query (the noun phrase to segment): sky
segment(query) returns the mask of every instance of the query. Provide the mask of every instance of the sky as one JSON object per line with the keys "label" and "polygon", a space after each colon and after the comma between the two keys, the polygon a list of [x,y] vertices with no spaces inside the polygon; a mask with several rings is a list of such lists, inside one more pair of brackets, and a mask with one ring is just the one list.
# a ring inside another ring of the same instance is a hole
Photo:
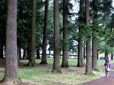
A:
{"label": "sky", "polygon": [[[71,0],[70,2],[75,4],[73,4],[73,8],[72,12],[78,13],[79,9],[79,3],[77,2],[74,1],[76,0]],[[114,0],[112,0],[112,5],[114,8]],[[76,19],[74,18],[79,16],[77,16],[76,16],[71,19],[74,20]]]}
{"label": "sky", "polygon": [[112,5],[114,8],[114,0],[113,1]]}
{"label": "sky", "polygon": [[[74,8],[77,9],[75,8],[79,9],[79,3],[77,2],[74,1],[76,0],[72,0],[69,2],[74,3],[74,5],[73,10]],[[112,5],[114,8],[114,0],[111,1],[113,1]],[[75,11],[76,11],[76,10],[75,9]]]}

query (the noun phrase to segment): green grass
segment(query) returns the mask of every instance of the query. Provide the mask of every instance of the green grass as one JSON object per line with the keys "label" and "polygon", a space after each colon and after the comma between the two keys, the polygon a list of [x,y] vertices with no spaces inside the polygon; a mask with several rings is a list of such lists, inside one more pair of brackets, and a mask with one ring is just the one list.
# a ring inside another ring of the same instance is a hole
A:
{"label": "green grass", "polygon": [[[48,58],[47,61],[48,61],[48,65],[39,65],[36,67],[31,67],[19,66],[19,76],[23,82],[29,82],[33,84],[33,85],[37,84],[35,85],[52,85],[67,84],[67,85],[69,84],[70,85],[79,84],[95,79],[105,76],[104,67],[104,65],[105,61],[103,60],[98,60],[98,69],[101,71],[92,71],[96,74],[94,75],[84,75],[85,71],[85,67],[76,67],[77,63],[77,59],[69,59],[69,62],[68,62],[70,66],[69,68],[61,68],[62,72],[61,74],[55,73],[51,73],[52,69],[53,60],[52,58]],[[4,75],[4,73],[0,73],[0,79],[2,79]],[[41,62],[41,60],[40,59],[36,59],[36,62],[37,64]],[[26,62],[27,64],[28,60],[20,60],[22,62]],[[2,67],[1,66],[0,71],[4,71],[4,68]],[[113,63],[114,61],[110,60],[110,63]],[[63,60],[60,60],[60,64],[62,61]]]}

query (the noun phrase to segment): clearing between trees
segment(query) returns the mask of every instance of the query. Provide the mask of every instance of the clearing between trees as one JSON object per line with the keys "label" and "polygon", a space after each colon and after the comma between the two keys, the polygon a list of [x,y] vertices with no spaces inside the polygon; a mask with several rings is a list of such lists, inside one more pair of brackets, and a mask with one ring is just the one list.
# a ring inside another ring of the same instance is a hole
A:
{"label": "clearing between trees", "polygon": [[[40,59],[36,59],[37,66],[35,67],[30,67],[26,66],[28,62],[28,60],[20,60],[19,69],[18,68],[19,72],[19,77],[21,78],[22,82],[16,83],[8,82],[4,83],[0,83],[0,84],[5,85],[71,85],[71,84],[75,85],[79,84],[92,80],[105,76],[104,67],[104,60],[98,60],[98,67],[100,71],[93,71],[95,75],[84,75],[85,71],[85,67],[76,67],[77,61],[77,59],[71,59],[67,60],[69,61],[69,66],[70,64],[69,68],[61,68],[62,73],[58,74],[60,73],[55,73],[55,74],[51,72],[53,67],[53,59],[51,58],[48,59],[48,64],[46,65],[39,64],[41,60]],[[5,63],[5,59],[0,59],[0,79],[2,79],[4,75]],[[113,63],[114,61],[110,60],[110,63]],[[60,63],[62,62],[60,59]]]}

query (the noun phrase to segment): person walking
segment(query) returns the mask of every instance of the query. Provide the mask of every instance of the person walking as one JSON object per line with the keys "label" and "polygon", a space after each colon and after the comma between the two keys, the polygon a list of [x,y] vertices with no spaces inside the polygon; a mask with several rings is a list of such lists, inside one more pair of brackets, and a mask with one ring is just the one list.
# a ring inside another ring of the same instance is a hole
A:
{"label": "person walking", "polygon": [[105,68],[106,78],[108,78],[108,76],[110,69],[110,65],[109,60],[105,60],[105,65],[104,63]]}

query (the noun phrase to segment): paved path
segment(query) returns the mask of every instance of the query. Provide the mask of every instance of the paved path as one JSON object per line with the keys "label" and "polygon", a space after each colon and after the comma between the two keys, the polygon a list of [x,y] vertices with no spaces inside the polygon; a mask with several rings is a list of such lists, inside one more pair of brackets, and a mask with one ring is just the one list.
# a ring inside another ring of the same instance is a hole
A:
{"label": "paved path", "polygon": [[[114,85],[114,71],[112,72],[110,73],[108,78],[103,77],[98,79],[97,79],[84,83],[78,85]],[[114,64],[111,64],[111,68],[114,70]]]}

